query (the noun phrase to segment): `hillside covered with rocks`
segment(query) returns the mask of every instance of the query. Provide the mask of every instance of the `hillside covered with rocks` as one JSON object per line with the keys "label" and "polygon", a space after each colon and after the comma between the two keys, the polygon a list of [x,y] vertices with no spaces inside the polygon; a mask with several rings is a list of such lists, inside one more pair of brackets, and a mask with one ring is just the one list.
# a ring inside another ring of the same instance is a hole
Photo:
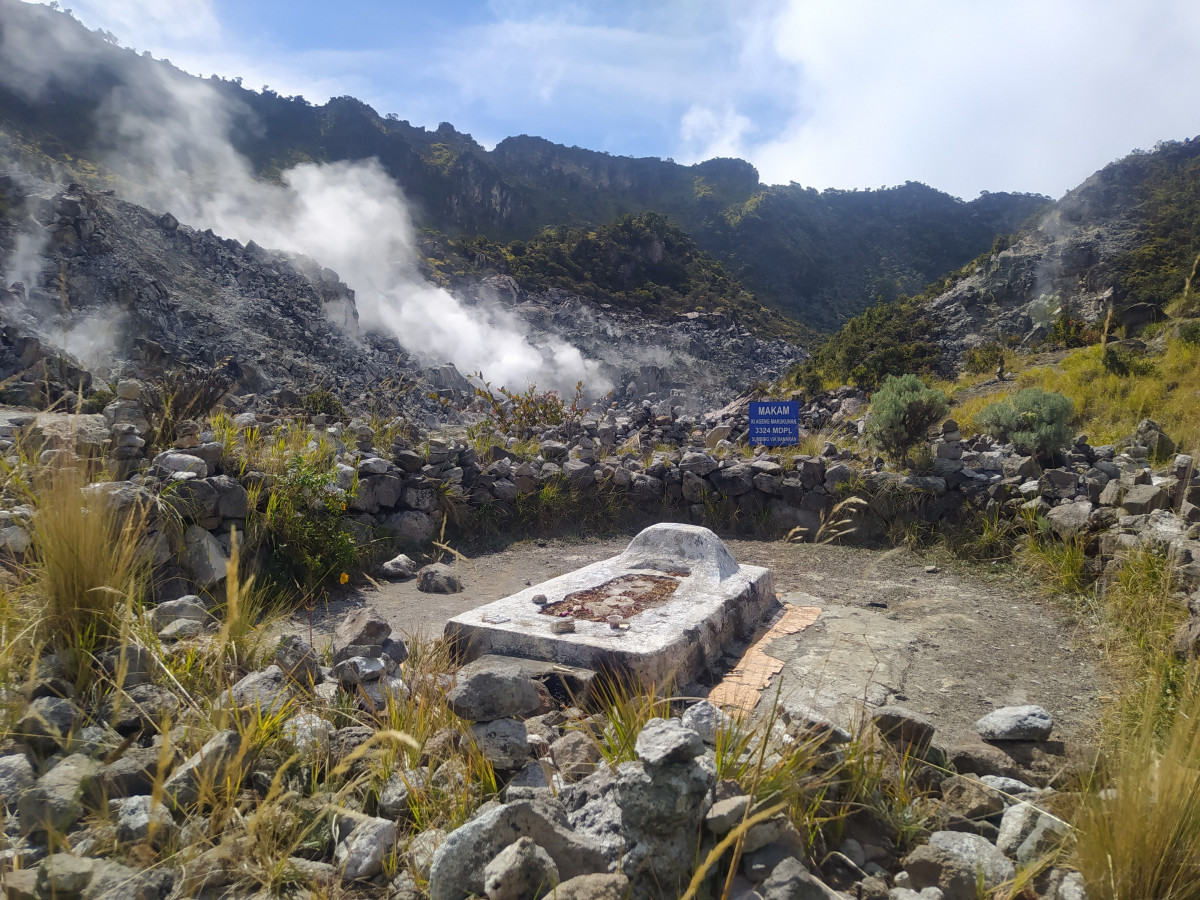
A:
{"label": "hillside covered with rocks", "polygon": [[[622,158],[520,134],[488,148],[445,122],[431,131],[342,96],[320,105],[216,77],[203,80],[87,28],[58,6],[0,0],[0,895],[23,900],[539,900],[1194,900],[1200,876],[1200,492],[1200,304],[1191,288],[1200,255],[1200,142],[1167,142],[1108,165],[1056,202],[1034,194],[985,194],[968,203],[918,183],[858,192],[763,184],[750,163]],[[750,421],[756,401],[798,411],[795,444],[761,446]]]}

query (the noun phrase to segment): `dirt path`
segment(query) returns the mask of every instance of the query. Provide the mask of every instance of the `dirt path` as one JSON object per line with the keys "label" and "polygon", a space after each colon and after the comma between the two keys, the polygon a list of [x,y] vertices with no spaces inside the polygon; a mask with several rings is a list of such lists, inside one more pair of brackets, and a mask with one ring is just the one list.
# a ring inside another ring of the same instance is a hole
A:
{"label": "dirt path", "polygon": [[[926,571],[927,561],[907,552],[731,539],[726,542],[739,562],[770,567],[783,604],[821,608],[814,624],[762,648],[782,663],[783,694],[840,720],[853,719],[864,700],[872,705],[894,702],[931,717],[947,741],[970,737],[975,719],[998,706],[1037,703],[1056,715],[1058,737],[1087,739],[1095,725],[1104,688],[1099,655],[1090,636],[1025,578],[957,570]],[[451,596],[421,594],[412,581],[347,592],[317,611],[313,628],[319,646],[346,609],[369,602],[401,632],[435,636],[449,617],[624,550],[629,536],[606,540],[526,542],[457,563],[465,591]],[[301,614],[287,626],[303,633],[308,630],[307,616]],[[731,648],[731,666],[745,648]],[[773,696],[774,679],[763,694]]]}

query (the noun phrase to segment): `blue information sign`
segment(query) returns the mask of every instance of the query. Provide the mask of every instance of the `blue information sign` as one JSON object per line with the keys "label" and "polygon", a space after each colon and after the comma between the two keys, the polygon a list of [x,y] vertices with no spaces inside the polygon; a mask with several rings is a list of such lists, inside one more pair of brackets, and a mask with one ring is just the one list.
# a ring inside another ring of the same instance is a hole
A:
{"label": "blue information sign", "polygon": [[779,446],[790,446],[799,444],[799,401],[768,401],[766,402],[750,402],[749,407],[749,442],[754,445]]}

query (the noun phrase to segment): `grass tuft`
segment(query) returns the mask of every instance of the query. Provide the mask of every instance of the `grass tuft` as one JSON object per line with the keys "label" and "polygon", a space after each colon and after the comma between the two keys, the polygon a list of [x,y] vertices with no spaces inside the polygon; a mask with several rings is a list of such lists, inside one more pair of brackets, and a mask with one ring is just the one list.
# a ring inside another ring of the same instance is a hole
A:
{"label": "grass tuft", "polygon": [[75,652],[80,660],[107,645],[121,630],[121,621],[140,603],[147,573],[143,542],[149,508],[138,503],[123,511],[111,497],[99,492],[85,495],[86,474],[79,468],[57,468],[34,493],[38,509],[30,524],[32,542],[28,586],[23,598],[28,621],[36,623],[36,640],[52,650]]}
{"label": "grass tuft", "polygon": [[1162,738],[1159,734],[1160,693],[1157,685],[1148,682],[1142,698],[1143,720],[1127,737],[1117,755],[1107,789],[1087,794],[1074,821],[1078,837],[1073,859],[1087,882],[1088,896],[1096,900],[1195,900],[1200,897],[1200,674],[1194,666],[1188,671],[1172,722]]}

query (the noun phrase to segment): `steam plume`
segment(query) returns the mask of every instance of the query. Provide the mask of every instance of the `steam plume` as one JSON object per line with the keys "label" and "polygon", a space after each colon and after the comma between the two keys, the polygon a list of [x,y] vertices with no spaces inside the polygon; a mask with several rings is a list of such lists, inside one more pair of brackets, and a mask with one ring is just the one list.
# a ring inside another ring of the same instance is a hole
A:
{"label": "steam plume", "polygon": [[[532,383],[562,389],[582,379],[593,391],[609,389],[599,367],[563,338],[552,338],[534,346],[519,319],[497,304],[464,305],[458,298],[422,279],[416,267],[414,233],[403,193],[376,161],[302,164],[283,172],[280,185],[258,181],[229,139],[234,114],[238,113],[211,83],[188,77],[163,64],[137,60],[128,53],[121,68],[122,83],[107,96],[95,115],[107,147],[106,165],[124,178],[127,198],[151,208],[171,212],[183,222],[243,241],[305,254],[334,269],[354,290],[363,327],[394,334],[406,348],[427,362],[453,361],[463,371],[481,370],[488,379],[517,388]],[[44,52],[15,54],[0,70],[0,83],[33,98],[64,71],[85,72],[79,54],[94,53],[93,42],[59,36],[59,47],[46,47],[45,36],[38,35]],[[32,36],[22,36],[11,17],[5,24],[0,57],[19,44],[28,48]],[[75,54],[69,64],[56,54]],[[113,48],[103,48],[111,66]]]}

